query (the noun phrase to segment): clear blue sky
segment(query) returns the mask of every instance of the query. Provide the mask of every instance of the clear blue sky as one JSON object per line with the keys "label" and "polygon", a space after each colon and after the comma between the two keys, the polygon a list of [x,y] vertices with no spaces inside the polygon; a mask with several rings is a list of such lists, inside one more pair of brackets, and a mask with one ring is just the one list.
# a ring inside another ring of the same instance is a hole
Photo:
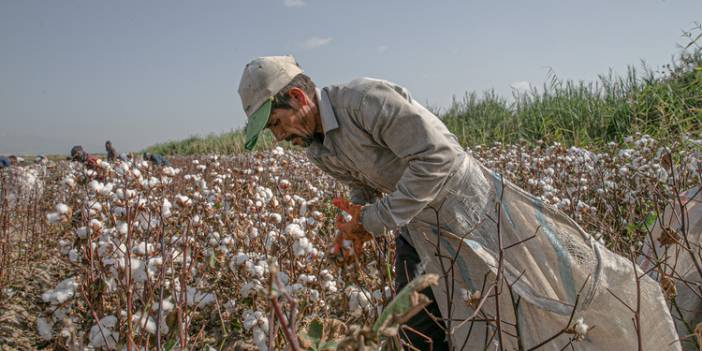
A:
{"label": "clear blue sky", "polygon": [[653,67],[668,63],[684,41],[680,33],[702,19],[702,0],[647,0],[411,1],[271,0],[247,1],[35,1],[4,0],[0,2],[0,153],[66,153],[73,144],[82,144],[90,152],[104,152],[103,143],[109,138],[119,151],[135,151],[154,143],[243,127],[245,119],[236,90],[243,66],[255,56],[291,54],[319,85],[337,84],[361,76],[383,78],[405,85],[419,101],[438,107],[448,107],[452,98],[470,91],[493,89],[507,98],[515,81],[542,85],[550,66],[563,79],[591,80],[609,69],[623,73],[628,65],[644,60]]}

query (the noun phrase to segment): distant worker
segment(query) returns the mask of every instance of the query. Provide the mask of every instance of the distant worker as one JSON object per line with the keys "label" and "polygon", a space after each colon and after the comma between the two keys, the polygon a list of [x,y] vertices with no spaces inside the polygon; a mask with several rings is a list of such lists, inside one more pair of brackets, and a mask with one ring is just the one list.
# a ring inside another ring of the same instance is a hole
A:
{"label": "distant worker", "polygon": [[9,158],[5,156],[0,156],[0,168],[5,168],[10,167],[11,163],[11,162]]}
{"label": "distant worker", "polygon": [[86,155],[86,153],[80,145],[76,145],[72,147],[70,151],[70,155],[68,159],[72,161],[84,162]]}
{"label": "distant worker", "polygon": [[35,163],[40,164],[44,164],[48,163],[48,158],[44,155],[37,155],[35,158]]}
{"label": "distant worker", "polygon": [[107,155],[107,161],[113,162],[117,156],[117,152],[109,140],[105,142],[105,146]]}
{"label": "distant worker", "polygon": [[69,160],[83,163],[87,167],[91,169],[97,169],[98,158],[85,152],[81,145],[76,145],[71,148]]}
{"label": "distant worker", "polygon": [[167,166],[170,164],[162,155],[158,154],[154,154],[147,152],[143,153],[144,160],[148,161],[157,166]]}
{"label": "distant worker", "polygon": [[116,157],[121,161],[123,162],[127,162],[131,161],[127,153],[123,152]]}

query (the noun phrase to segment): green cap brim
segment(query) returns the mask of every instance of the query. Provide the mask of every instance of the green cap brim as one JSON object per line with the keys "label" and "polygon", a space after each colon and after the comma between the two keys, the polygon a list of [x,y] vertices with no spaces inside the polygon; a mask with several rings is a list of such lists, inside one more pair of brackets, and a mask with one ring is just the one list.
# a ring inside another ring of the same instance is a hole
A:
{"label": "green cap brim", "polygon": [[249,151],[253,149],[257,142],[259,135],[266,126],[270,115],[272,104],[272,99],[268,99],[258,110],[251,115],[246,126],[245,131],[246,134],[245,149]]}

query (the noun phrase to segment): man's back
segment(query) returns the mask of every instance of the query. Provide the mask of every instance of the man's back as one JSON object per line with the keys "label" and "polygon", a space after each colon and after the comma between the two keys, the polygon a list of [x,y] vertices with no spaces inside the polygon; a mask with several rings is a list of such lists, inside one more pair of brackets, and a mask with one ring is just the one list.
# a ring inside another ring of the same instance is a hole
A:
{"label": "man's back", "polygon": [[389,194],[369,218],[374,218],[370,224],[373,230],[381,232],[383,228],[392,228],[406,224],[419,211],[433,200],[447,177],[463,160],[465,153],[456,138],[436,116],[411,98],[407,90],[395,84],[379,79],[360,78],[347,84],[330,86],[322,89],[319,98],[319,107],[325,134],[324,142],[312,144],[308,150],[308,157],[322,169],[352,187],[365,187]]}

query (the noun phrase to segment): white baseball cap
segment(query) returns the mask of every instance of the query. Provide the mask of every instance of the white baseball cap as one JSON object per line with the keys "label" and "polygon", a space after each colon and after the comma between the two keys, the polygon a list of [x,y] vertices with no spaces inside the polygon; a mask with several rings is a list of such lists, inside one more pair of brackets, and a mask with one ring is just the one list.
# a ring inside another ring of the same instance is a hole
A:
{"label": "white baseball cap", "polygon": [[248,121],[245,131],[246,136],[245,147],[248,151],[254,148],[260,133],[266,126],[270,115],[273,97],[299,74],[304,73],[292,56],[268,56],[256,58],[246,65],[240,81],[238,90]]}

